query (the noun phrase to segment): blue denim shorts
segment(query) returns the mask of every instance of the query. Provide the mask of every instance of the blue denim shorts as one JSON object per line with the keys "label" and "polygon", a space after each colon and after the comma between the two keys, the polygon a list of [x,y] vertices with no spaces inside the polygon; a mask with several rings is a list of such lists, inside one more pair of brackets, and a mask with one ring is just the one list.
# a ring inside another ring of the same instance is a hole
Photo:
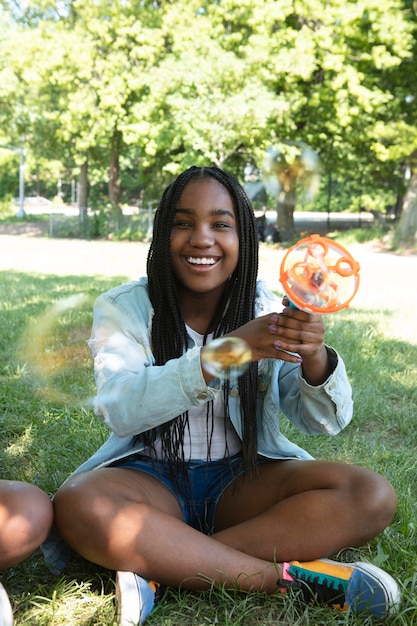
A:
{"label": "blue denim shorts", "polygon": [[187,524],[208,535],[214,533],[214,522],[217,505],[222,495],[229,485],[239,476],[244,473],[240,454],[230,458],[207,462],[203,461],[191,461],[183,464],[184,470],[175,475],[177,480],[173,480],[168,463],[157,460],[150,460],[146,456],[138,454],[120,460],[112,464],[112,467],[127,468],[143,472],[156,478],[170,490],[178,501],[182,510],[183,520]]}

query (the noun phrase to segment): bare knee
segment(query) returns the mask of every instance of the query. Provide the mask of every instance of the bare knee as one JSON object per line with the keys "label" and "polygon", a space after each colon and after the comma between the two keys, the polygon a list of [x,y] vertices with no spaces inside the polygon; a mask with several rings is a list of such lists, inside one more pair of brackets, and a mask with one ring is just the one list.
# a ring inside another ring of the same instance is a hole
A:
{"label": "bare knee", "polygon": [[140,505],[135,496],[140,497],[140,489],[134,490],[135,485],[129,484],[129,476],[123,473],[128,470],[118,470],[104,469],[77,475],[69,479],[57,492],[54,499],[55,523],[58,531],[61,535],[74,549],[87,558],[92,560],[91,555],[108,549],[110,538],[119,534],[123,535],[124,525],[132,523],[130,505]]}
{"label": "bare knee", "polygon": [[72,537],[78,537],[91,532],[91,526],[97,527],[97,523],[99,516],[97,502],[101,500],[100,490],[94,490],[90,483],[88,474],[80,474],[70,479],[61,486],[55,495],[53,503],[54,507],[54,516],[55,524],[60,534],[72,545]]}
{"label": "bare knee", "polygon": [[394,488],[387,479],[373,471],[360,468],[357,468],[358,472],[351,484],[351,492],[357,508],[357,513],[363,520],[369,531],[369,537],[375,536],[384,530],[391,522],[397,509],[397,497]]}
{"label": "bare knee", "polygon": [[0,569],[4,569],[17,564],[34,552],[46,538],[51,528],[53,517],[53,509],[51,501],[47,494],[34,485],[19,481],[0,481]]}

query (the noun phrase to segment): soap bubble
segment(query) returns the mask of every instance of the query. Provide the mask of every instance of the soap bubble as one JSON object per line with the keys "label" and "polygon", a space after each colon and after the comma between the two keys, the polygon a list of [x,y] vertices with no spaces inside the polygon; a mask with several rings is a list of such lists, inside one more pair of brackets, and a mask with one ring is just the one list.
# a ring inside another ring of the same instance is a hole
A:
{"label": "soap bubble", "polygon": [[202,363],[207,372],[213,376],[222,379],[228,378],[232,375],[241,375],[246,371],[252,359],[252,353],[247,343],[242,339],[235,337],[217,338],[204,346],[201,352],[201,357]]}
{"label": "soap bubble", "polygon": [[22,340],[20,356],[27,366],[31,382],[37,393],[50,402],[72,406],[91,406],[94,393],[94,380],[91,354],[87,342],[91,332],[92,316],[92,298],[84,293],[59,300],[50,307],[29,326]]}
{"label": "soap bubble", "polygon": [[319,154],[302,141],[292,141],[288,140],[277,143],[266,150],[261,169],[262,180],[268,194],[273,197],[279,199],[291,191],[296,191],[299,199],[305,202],[311,201],[319,191],[321,166]]}

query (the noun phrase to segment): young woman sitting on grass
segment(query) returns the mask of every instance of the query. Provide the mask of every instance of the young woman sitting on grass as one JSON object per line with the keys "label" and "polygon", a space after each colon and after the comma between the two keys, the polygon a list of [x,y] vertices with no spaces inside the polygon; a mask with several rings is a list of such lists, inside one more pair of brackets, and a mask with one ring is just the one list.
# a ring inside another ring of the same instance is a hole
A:
{"label": "young woman sitting on grass", "polygon": [[[155,217],[154,232],[147,263],[147,277],[110,290],[96,301],[90,345],[94,356],[97,387],[95,410],[113,431],[106,443],[59,488],[54,501],[57,530],[69,545],[88,560],[117,571],[116,581],[121,625],[142,623],[154,606],[163,585],[202,590],[214,584],[272,594],[298,589],[301,600],[380,617],[388,615],[400,601],[397,583],[383,570],[364,562],[345,564],[325,559],[349,546],[360,546],[377,536],[390,522],[396,510],[396,494],[386,479],[370,470],[342,463],[317,461],[280,432],[280,412],[305,433],[336,435],[352,418],[351,390],[341,356],[323,342],[325,333],[322,317],[285,306],[257,280],[258,246],[253,209],[242,188],[232,176],[219,169],[193,167],[182,173],[164,192]],[[251,350],[251,363],[245,373],[220,380],[205,368],[205,346],[217,337],[242,338]]]}

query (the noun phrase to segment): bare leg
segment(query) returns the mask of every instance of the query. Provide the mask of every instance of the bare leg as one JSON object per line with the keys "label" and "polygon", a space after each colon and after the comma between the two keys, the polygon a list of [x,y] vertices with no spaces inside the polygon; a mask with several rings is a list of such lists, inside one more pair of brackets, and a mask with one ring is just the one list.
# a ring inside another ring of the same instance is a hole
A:
{"label": "bare leg", "polygon": [[19,563],[35,551],[45,539],[52,525],[53,509],[50,498],[40,489],[33,485],[17,481],[0,480],[0,570],[6,569]]}
{"label": "bare leg", "polygon": [[246,553],[261,558],[270,558],[273,554],[278,562],[294,560],[307,561],[331,555],[348,546],[360,546],[378,535],[391,521],[396,509],[397,501],[394,490],[387,480],[374,472],[351,465],[316,461],[286,461],[267,463],[260,466],[258,475],[252,481],[241,478],[224,493],[217,508],[216,525],[217,532],[214,536],[217,540]]}
{"label": "bare leg", "polygon": [[60,533],[75,550],[87,559],[110,569],[132,571],[166,585],[178,586],[182,585],[191,589],[205,589],[214,581],[228,585],[236,585],[245,590],[256,589],[275,592],[281,571],[280,566],[272,562],[247,555],[207,536],[185,524],[182,520],[181,511],[176,498],[156,479],[134,470],[110,468],[91,472],[73,478],[61,487],[54,499],[56,525]]}
{"label": "bare leg", "polygon": [[283,461],[265,464],[253,479],[240,479],[223,494],[219,504],[216,519],[217,534],[210,538],[183,523],[179,504],[173,495],[157,480],[134,470],[122,469],[103,469],[74,477],[60,488],[55,498],[56,525],[61,534],[76,551],[86,558],[111,569],[133,571],[164,584],[203,590],[212,581],[238,586],[245,590],[254,589],[275,592],[283,561],[316,559],[334,553],[348,546],[359,545],[375,536],[390,522],[396,507],[396,497],[390,484],[375,473],[352,466],[314,461]]}

